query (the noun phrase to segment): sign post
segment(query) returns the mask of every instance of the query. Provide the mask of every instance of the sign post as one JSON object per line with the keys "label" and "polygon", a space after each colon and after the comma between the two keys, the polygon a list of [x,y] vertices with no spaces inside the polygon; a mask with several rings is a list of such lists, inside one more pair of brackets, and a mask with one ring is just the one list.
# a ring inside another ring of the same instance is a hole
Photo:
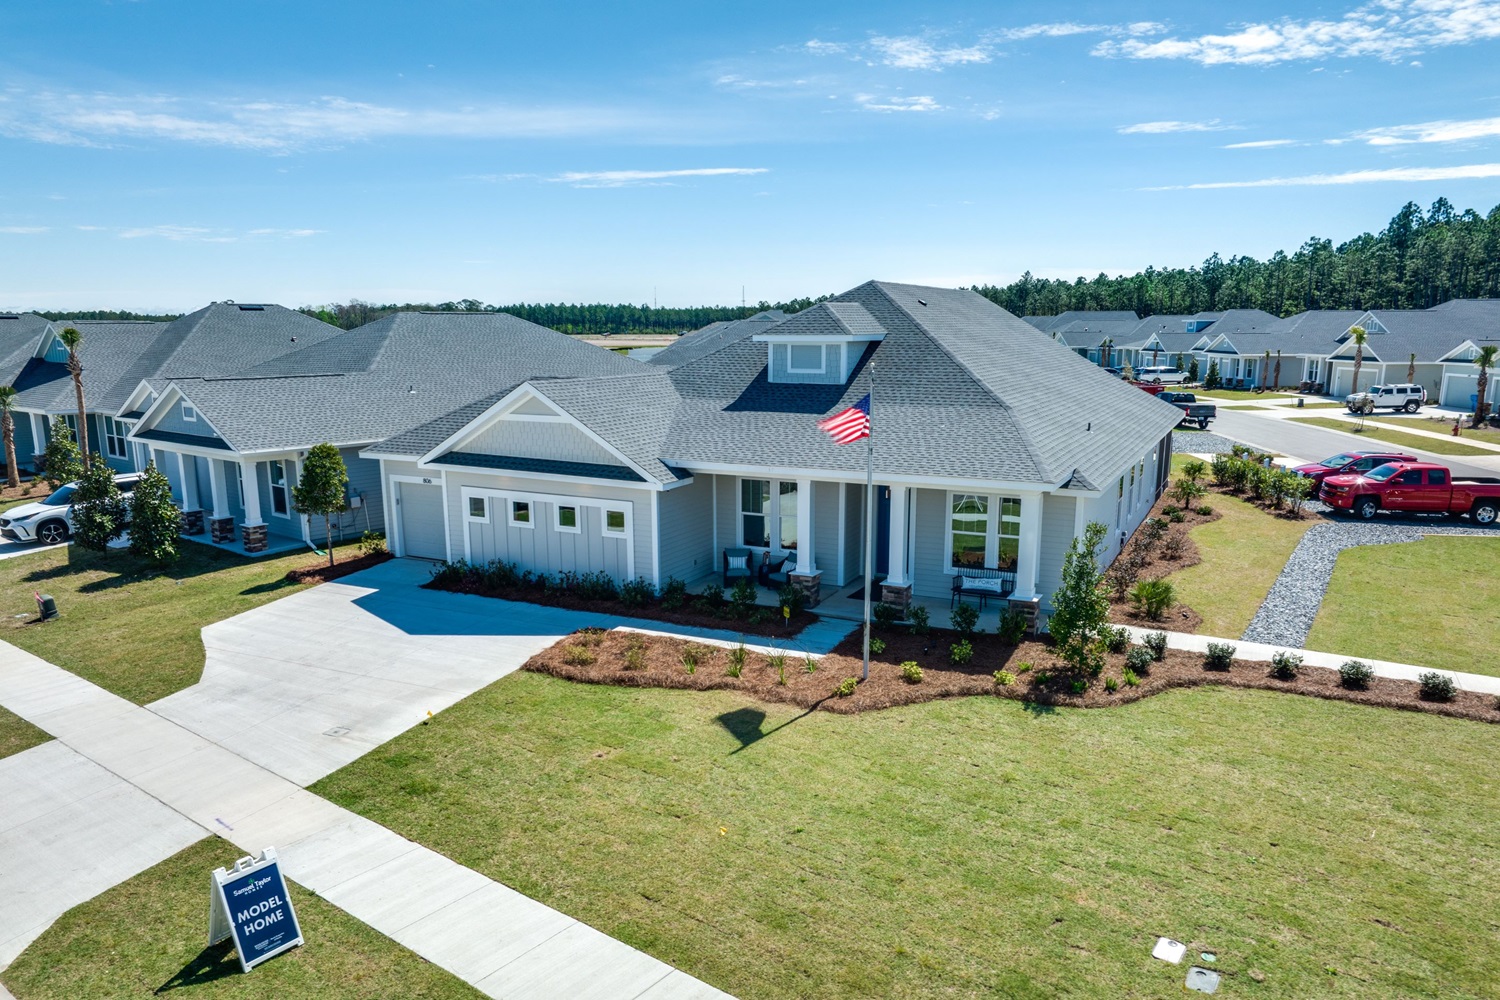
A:
{"label": "sign post", "polygon": [[266,848],[259,858],[243,857],[230,869],[218,868],[211,874],[209,946],[232,937],[244,972],[286,950],[305,943],[273,848]]}

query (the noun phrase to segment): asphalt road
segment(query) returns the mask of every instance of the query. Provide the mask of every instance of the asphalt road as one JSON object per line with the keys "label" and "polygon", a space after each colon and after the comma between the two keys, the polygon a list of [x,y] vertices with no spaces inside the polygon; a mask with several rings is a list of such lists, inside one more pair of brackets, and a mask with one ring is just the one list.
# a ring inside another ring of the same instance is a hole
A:
{"label": "asphalt road", "polygon": [[[1221,408],[1215,421],[1210,427],[1211,431],[1262,449],[1316,461],[1344,451],[1367,450],[1379,446],[1363,438],[1310,425],[1291,422],[1283,418],[1262,416],[1249,411],[1226,410]],[[1426,453],[1414,448],[1412,453],[1425,460],[1445,465],[1461,476],[1500,477],[1500,453],[1481,459]]]}

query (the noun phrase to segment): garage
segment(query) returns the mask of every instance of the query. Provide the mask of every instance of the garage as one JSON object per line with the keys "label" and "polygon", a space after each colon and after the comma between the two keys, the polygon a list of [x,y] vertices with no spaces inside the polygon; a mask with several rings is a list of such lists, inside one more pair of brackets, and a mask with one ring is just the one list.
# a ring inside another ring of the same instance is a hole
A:
{"label": "garage", "polygon": [[400,534],[400,555],[441,561],[447,558],[445,539],[443,493],[441,485],[397,480],[395,484]]}
{"label": "garage", "polygon": [[1474,404],[1471,398],[1478,390],[1478,374],[1477,367],[1474,374],[1449,373],[1443,377],[1441,405],[1468,410],[1472,408]]}

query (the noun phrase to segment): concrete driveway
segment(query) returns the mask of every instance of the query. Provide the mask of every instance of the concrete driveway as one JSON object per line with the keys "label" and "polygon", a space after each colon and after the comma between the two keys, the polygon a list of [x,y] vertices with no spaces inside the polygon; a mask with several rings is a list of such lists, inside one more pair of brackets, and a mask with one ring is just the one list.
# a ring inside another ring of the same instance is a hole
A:
{"label": "concrete driveway", "polygon": [[[1253,412],[1220,409],[1218,417],[1212,427],[1213,432],[1259,448],[1316,461],[1344,451],[1367,450],[1384,445],[1354,435]],[[1450,467],[1458,476],[1500,476],[1500,454],[1493,456],[1458,457],[1424,452],[1420,449],[1412,449],[1418,457]],[[1320,411],[1314,410],[1300,415],[1317,416]]]}

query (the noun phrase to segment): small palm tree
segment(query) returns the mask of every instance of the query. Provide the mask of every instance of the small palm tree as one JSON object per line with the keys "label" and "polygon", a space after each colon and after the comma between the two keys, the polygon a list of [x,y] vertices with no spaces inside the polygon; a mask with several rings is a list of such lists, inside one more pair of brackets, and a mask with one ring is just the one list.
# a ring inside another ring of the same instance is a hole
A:
{"label": "small palm tree", "polygon": [[20,482],[15,449],[13,412],[17,390],[11,386],[0,386],[0,432],[3,432],[5,459],[7,474],[6,482],[9,487],[18,489]]}
{"label": "small palm tree", "polygon": [[83,338],[81,333],[75,328],[67,327],[59,335],[59,339],[68,351],[67,366],[74,383],[77,406],[78,442],[85,470],[89,469],[90,459],[84,392],[82,380],[83,367],[78,352]]}
{"label": "small palm tree", "polygon": [[1415,380],[1415,375],[1416,357],[1415,353],[1410,353],[1406,380],[1407,384],[1414,384]]}
{"label": "small palm tree", "polygon": [[1476,425],[1483,419],[1487,408],[1486,399],[1486,392],[1489,380],[1488,372],[1490,368],[1495,366],[1500,357],[1500,348],[1495,345],[1487,345],[1479,349],[1480,350],[1473,362],[1481,369],[1477,382],[1477,391],[1474,421]]}
{"label": "small palm tree", "polygon": [[1359,326],[1355,326],[1350,329],[1351,338],[1355,346],[1354,362],[1353,367],[1354,379],[1353,392],[1359,392],[1358,382],[1363,360],[1363,349],[1368,341],[1368,335],[1366,330]]}

